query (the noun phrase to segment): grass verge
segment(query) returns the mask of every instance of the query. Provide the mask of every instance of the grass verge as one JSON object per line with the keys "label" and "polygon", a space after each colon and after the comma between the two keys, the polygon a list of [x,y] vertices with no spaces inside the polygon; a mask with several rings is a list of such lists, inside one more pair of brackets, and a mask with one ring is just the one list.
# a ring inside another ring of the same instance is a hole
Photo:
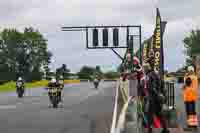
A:
{"label": "grass verge", "polygon": [[[16,83],[12,81],[7,83],[6,83],[2,85],[0,85],[0,92],[11,92],[16,90]],[[41,80],[43,81],[38,81],[30,83],[25,83],[26,90],[27,89],[35,88],[39,87],[43,87],[47,86],[48,82],[47,80]],[[74,83],[78,83],[81,81],[79,80],[65,80],[64,82],[65,84]]]}

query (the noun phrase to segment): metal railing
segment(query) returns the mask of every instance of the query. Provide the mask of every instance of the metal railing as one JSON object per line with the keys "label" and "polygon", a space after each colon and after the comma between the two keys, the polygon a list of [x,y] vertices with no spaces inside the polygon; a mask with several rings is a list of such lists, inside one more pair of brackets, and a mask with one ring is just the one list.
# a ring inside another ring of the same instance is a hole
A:
{"label": "metal railing", "polygon": [[[133,130],[138,130],[135,128],[137,128],[135,123],[137,123],[137,121],[135,120],[128,121],[128,123],[127,122],[127,115],[130,115],[130,112],[128,112],[129,108],[130,97],[129,94],[130,85],[129,80],[125,81],[119,80],[117,84],[115,99],[115,105],[113,113],[113,119],[110,133],[120,133],[125,130],[125,128],[127,128],[127,124],[128,124],[128,128],[132,128],[130,129],[126,129],[132,131]],[[176,112],[175,105],[175,83],[173,82],[165,82],[166,97],[167,99],[166,103],[167,107],[167,110],[172,113],[168,114],[170,115],[174,112]],[[169,120],[169,124],[170,125],[174,125],[170,123],[176,123]],[[137,106],[135,103],[133,106]],[[131,118],[132,116],[134,114],[131,114]],[[121,105],[120,107],[120,103],[121,101]],[[138,111],[134,111],[135,113]],[[134,108],[132,107],[130,107],[130,108]],[[171,119],[171,115],[170,118],[168,118]],[[172,120],[173,121],[175,121],[176,120]]]}
{"label": "metal railing", "polygon": [[167,93],[166,92],[167,101],[167,105],[169,108],[170,109],[175,109],[175,83],[173,82],[165,82],[165,89]]}

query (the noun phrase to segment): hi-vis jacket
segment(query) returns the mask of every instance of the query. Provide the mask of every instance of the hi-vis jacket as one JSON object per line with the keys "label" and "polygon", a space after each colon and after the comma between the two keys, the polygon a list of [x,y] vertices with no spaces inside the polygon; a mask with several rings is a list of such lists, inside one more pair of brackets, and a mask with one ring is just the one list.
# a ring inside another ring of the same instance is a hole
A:
{"label": "hi-vis jacket", "polygon": [[196,93],[192,87],[191,86],[189,87],[185,87],[183,94],[184,98],[184,102],[189,102],[196,101],[197,100],[197,96]]}
{"label": "hi-vis jacket", "polygon": [[192,83],[189,87],[185,87],[185,88],[183,92],[184,102],[186,102],[197,101],[198,99],[198,79],[196,75],[192,74],[193,75],[186,75],[184,78],[184,82],[186,78],[190,77],[192,81]]}

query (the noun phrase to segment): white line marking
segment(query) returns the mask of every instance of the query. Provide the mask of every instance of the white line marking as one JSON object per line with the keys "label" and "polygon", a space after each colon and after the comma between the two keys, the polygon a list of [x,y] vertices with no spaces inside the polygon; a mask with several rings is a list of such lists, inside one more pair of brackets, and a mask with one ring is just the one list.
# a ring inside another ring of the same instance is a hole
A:
{"label": "white line marking", "polygon": [[40,102],[36,102],[31,104],[36,105],[40,104]]}
{"label": "white line marking", "polygon": [[16,105],[0,105],[0,109],[16,109]]}
{"label": "white line marking", "polygon": [[117,101],[118,103],[118,97],[119,93],[118,95],[119,91],[118,93],[119,89],[119,80],[116,85],[116,90],[115,99],[115,103],[113,112],[112,123],[110,131],[110,133],[115,133],[116,129],[117,115],[117,111],[118,105]]}
{"label": "white line marking", "polygon": [[22,105],[24,103],[18,102],[20,103],[16,103],[16,105]]}

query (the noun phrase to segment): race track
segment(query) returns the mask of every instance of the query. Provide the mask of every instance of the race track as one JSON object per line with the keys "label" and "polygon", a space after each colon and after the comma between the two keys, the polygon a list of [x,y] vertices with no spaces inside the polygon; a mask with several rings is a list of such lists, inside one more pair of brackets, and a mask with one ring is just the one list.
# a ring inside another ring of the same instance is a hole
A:
{"label": "race track", "polygon": [[64,107],[56,109],[51,108],[47,107],[49,102],[46,90],[43,88],[39,88],[28,90],[26,90],[26,96],[22,99],[18,99],[15,93],[10,93],[0,94],[0,129],[1,133],[109,133],[112,119],[112,113],[114,106],[115,82],[109,82],[101,83],[99,90],[94,90],[93,84],[85,82],[86,83],[74,84],[70,84],[65,86],[64,93]]}

